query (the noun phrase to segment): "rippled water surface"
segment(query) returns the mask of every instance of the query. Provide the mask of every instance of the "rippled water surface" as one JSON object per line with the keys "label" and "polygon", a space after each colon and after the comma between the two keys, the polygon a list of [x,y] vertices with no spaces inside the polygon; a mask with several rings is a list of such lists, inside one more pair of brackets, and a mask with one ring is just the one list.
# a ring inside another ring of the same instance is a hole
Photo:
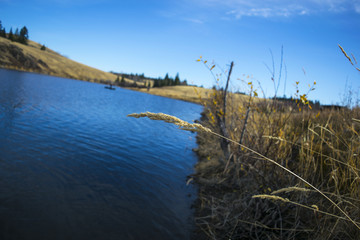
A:
{"label": "rippled water surface", "polygon": [[186,186],[186,176],[190,174],[197,159],[191,149],[196,147],[194,134],[179,130],[174,126],[166,123],[144,119],[126,118],[128,113],[148,111],[169,113],[188,121],[198,119],[202,108],[198,105],[118,88],[114,91],[105,89],[103,85],[66,79],[0,69],[0,239],[188,239],[192,230],[192,212],[191,208],[196,192],[192,186]]}

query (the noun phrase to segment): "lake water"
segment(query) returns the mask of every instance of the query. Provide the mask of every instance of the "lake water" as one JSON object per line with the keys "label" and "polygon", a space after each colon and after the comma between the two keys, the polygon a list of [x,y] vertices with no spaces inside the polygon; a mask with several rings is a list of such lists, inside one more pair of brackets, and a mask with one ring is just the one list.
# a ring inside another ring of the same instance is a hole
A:
{"label": "lake water", "polygon": [[0,69],[0,239],[189,239],[193,227],[191,206],[196,196],[196,189],[192,186],[186,186],[186,177],[193,172],[193,167],[196,162],[196,156],[191,150],[196,146],[194,133],[179,130],[171,124],[147,119],[138,119],[125,117],[129,113],[149,111],[171,114],[188,121],[199,119],[202,108],[198,105],[118,88],[114,91],[105,89],[103,85],[35,74]]}

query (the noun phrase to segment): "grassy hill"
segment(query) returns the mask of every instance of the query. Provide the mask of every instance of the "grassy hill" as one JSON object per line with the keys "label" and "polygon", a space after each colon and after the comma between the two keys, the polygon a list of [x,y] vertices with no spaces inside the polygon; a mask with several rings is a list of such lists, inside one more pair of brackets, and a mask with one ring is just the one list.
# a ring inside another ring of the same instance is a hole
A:
{"label": "grassy hill", "polygon": [[[106,83],[114,82],[119,77],[115,74],[102,71],[85,65],[72,60],[48,48],[41,50],[42,45],[33,41],[29,40],[28,45],[24,45],[17,42],[13,42],[7,39],[0,37],[0,68],[14,69],[16,70],[39,73],[56,76],[87,81],[93,82]],[[201,99],[208,99],[211,90],[197,87],[187,86],[167,86],[169,87],[151,88],[148,92],[146,88],[141,88],[131,87],[131,89],[157,95],[193,102],[200,103]],[[151,86],[153,86],[153,81],[151,80],[145,79],[141,81],[136,81],[136,85],[139,87],[147,86],[149,81]],[[134,82],[132,79],[124,78],[128,86],[133,86]]]}
{"label": "grassy hill", "polygon": [[16,42],[12,42],[9,40],[4,38],[0,38],[0,67],[5,68],[45,74],[62,77],[82,80],[96,82],[115,81],[116,75],[93,68],[69,59],[54,51],[48,48],[45,50],[41,50],[41,44],[29,40],[27,46]]}
{"label": "grassy hill", "polygon": [[193,86],[165,86],[167,87],[155,88],[150,88],[148,92],[147,89],[138,89],[138,91],[160,96],[177,99],[196,103],[201,103],[201,99],[208,99],[211,92],[211,90]]}

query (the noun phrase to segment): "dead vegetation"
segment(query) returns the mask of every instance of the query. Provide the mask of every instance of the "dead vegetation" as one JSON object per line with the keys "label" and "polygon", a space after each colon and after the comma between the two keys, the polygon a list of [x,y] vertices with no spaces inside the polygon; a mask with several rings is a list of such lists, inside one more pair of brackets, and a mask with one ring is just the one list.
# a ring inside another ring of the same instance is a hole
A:
{"label": "dead vegetation", "polygon": [[[199,147],[196,151],[201,159],[196,166],[196,173],[193,177],[199,188],[198,200],[195,205],[197,230],[195,239],[357,239],[360,231],[360,135],[360,108],[348,109],[311,110],[305,95],[301,95],[297,101],[292,104],[285,104],[278,101],[264,99],[252,100],[253,93],[246,99],[239,100],[227,95],[225,89],[214,89],[210,99],[203,102],[205,108],[200,123],[214,131],[216,136],[199,131],[197,139]],[[218,138],[226,134],[226,138]]]}
{"label": "dead vegetation", "polygon": [[[259,99],[253,85],[249,82],[249,96],[240,98],[235,94],[229,94],[226,88],[215,88],[208,92],[206,97],[199,96],[204,108],[200,123],[207,131],[198,130],[197,136],[199,161],[195,167],[196,172],[188,181],[194,180],[198,187],[198,197],[195,205],[195,220],[197,228],[193,239],[358,239],[360,228],[360,108],[312,108],[307,98],[307,94],[300,94],[297,89],[294,101],[283,102],[277,99]],[[147,114],[135,115],[177,124],[165,118],[161,118],[162,114]],[[226,80],[229,82],[232,63]]]}
{"label": "dead vegetation", "polygon": [[[229,138],[230,152],[228,159],[224,158],[225,154],[219,139],[224,139],[214,125],[208,111],[204,112],[201,125],[188,123],[173,116],[160,113],[150,113],[130,114],[129,117],[147,117],[153,120],[160,120],[178,125],[180,129],[198,132],[199,154],[201,159],[196,167],[197,171],[193,178],[199,187],[198,199],[195,205],[197,230],[194,239],[358,239],[360,214],[359,163],[360,140],[359,136],[360,126],[353,124],[360,122],[360,109],[328,110],[320,115],[308,111],[298,114],[287,112],[285,116],[274,111],[269,112],[272,116],[270,124],[255,128],[263,130],[261,135],[254,135],[251,127],[253,122],[249,121],[249,130],[243,144]],[[267,135],[268,131],[273,132],[275,127],[280,127],[278,136]],[[262,140],[262,145],[256,145],[256,140]],[[278,106],[272,100],[269,105]],[[233,132],[229,131],[229,136],[234,137]],[[258,115],[255,111],[250,115]],[[299,126],[299,119],[303,122]],[[254,145],[248,143],[253,141]]]}

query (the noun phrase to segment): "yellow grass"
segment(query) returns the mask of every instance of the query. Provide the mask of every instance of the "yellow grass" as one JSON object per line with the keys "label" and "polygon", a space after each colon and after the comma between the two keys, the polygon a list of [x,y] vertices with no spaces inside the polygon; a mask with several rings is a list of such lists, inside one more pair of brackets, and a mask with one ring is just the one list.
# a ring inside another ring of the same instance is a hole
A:
{"label": "yellow grass", "polygon": [[137,118],[147,117],[153,120],[159,120],[174,124],[178,126],[181,130],[192,131],[199,131],[210,132],[212,131],[208,128],[204,127],[200,124],[196,123],[191,124],[178,118],[171,115],[166,114],[162,113],[155,113],[148,112],[144,113],[140,113],[140,114],[135,113],[127,115],[128,117],[132,117]]}
{"label": "yellow grass", "polygon": [[[104,81],[115,81],[117,76],[111,73],[102,71],[77,62],[67,58],[56,52],[48,48],[44,51],[40,50],[41,46],[40,44],[29,40],[28,45],[24,45],[16,42],[12,42],[9,40],[4,38],[0,38],[0,67],[25,71],[34,72],[63,77],[95,82]],[[126,80],[130,82],[132,80]]]}
{"label": "yellow grass", "polygon": [[[137,90],[143,92],[155,95],[171,98],[196,103],[200,103],[202,104],[212,98],[213,90],[200,87],[190,86],[166,86],[168,87],[154,88],[150,88],[148,92],[147,89],[137,89],[133,88],[133,90]],[[235,102],[244,99],[246,95],[234,94],[230,94]]]}
{"label": "yellow grass", "polygon": [[[202,98],[208,98],[208,94],[212,91],[211,90],[203,88],[190,86],[166,86],[168,87],[154,88],[150,88],[148,92],[147,89],[133,89],[143,92],[155,95],[181,100],[197,103],[200,103],[199,97],[199,93]],[[197,90],[198,94],[196,92]]]}
{"label": "yellow grass", "polygon": [[[155,113],[147,112],[138,114],[134,113],[127,116],[136,118],[147,117],[153,120],[160,120],[178,125],[182,130],[198,131],[198,132],[202,131],[205,132],[210,133],[221,138],[225,138],[225,137],[218,134],[214,132],[208,128],[196,123],[192,124],[189,123],[173,116],[161,113]],[[321,191],[309,182],[297,174],[273,160],[250,148],[235,141],[231,139],[226,138],[230,142],[235,143],[233,144],[239,145],[244,149],[255,154],[261,158],[274,164],[278,167],[283,169],[288,173],[294,176],[303,182],[307,185],[312,188],[326,199],[342,213],[346,216],[346,218],[340,217],[333,214],[327,213],[326,214],[331,216],[335,216],[339,218],[347,220],[351,222],[360,230],[360,226],[341,208],[337,204]],[[287,202],[290,200],[273,195],[253,195],[253,198],[271,198],[277,200],[281,200]],[[301,188],[296,187],[296,188],[292,187],[292,189],[300,190]],[[308,207],[304,205],[300,204],[302,207]],[[293,204],[298,204],[297,202]]]}
{"label": "yellow grass", "polygon": [[[42,45],[33,41],[29,40],[27,46],[4,38],[0,38],[0,67],[5,68],[31,72],[35,72],[50,75],[81,80],[95,82],[113,82],[117,79],[116,75],[111,73],[102,71],[92,67],[74,61],[46,47],[45,51],[40,49]],[[211,98],[214,90],[191,86],[166,86],[168,87],[154,88],[150,88],[148,92],[146,88],[130,88],[130,89],[148,93],[155,95],[187,101],[197,103],[201,103]],[[142,82],[136,82],[137,86],[146,86],[150,81],[150,85],[154,85],[152,80],[146,80]],[[125,80],[129,85],[135,82],[133,80],[125,78]],[[236,100],[244,97],[242,95],[234,94]]]}

